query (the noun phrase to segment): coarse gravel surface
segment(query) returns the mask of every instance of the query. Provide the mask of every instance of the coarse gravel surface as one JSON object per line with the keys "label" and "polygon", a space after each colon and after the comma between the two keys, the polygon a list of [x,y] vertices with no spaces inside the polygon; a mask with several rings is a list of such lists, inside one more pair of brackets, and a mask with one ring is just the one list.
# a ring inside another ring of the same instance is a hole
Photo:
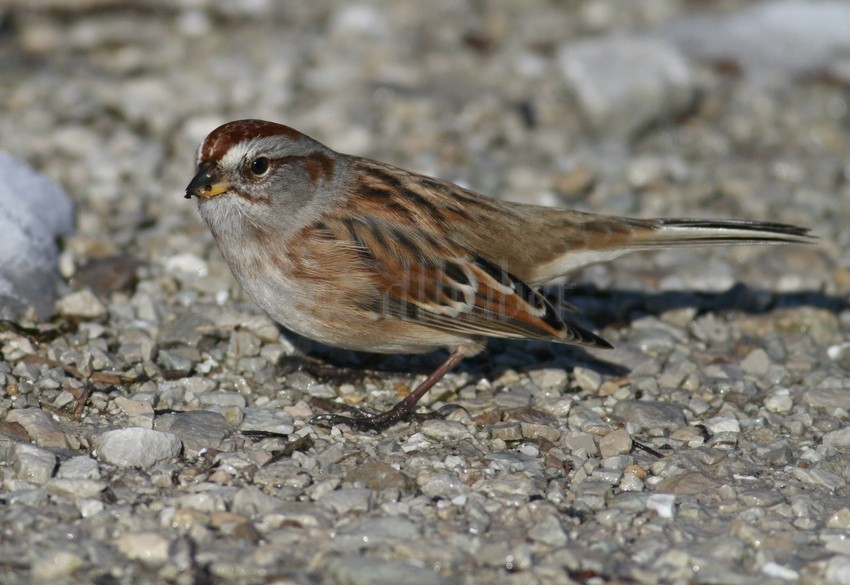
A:
{"label": "coarse gravel surface", "polygon": [[[0,581],[6,583],[475,584],[850,584],[850,41],[850,2],[789,0],[765,2],[662,0],[389,1],[269,0],[6,0],[0,6],[0,147],[64,187],[75,207],[75,230],[62,238],[56,265],[62,277],[52,320],[32,310],[0,325]],[[583,320],[616,346],[599,352],[546,343],[497,341],[449,375],[422,402],[446,417],[403,423],[377,434],[312,426],[311,416],[345,405],[382,411],[410,391],[445,355],[375,357],[326,348],[281,330],[246,299],[182,190],[191,178],[196,145],[219,123],[248,116],[286,123],[334,148],[445,178],[498,198],[622,215],[750,218],[809,226],[819,238],[815,245],[688,249],[636,255],[587,269],[547,289],[581,308]]]}

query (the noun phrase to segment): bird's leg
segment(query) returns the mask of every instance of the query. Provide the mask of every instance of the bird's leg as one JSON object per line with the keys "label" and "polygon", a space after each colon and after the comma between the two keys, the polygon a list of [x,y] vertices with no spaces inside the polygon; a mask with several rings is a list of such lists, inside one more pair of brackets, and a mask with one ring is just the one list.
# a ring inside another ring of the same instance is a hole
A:
{"label": "bird's leg", "polygon": [[413,410],[420,399],[441,379],[450,371],[465,357],[470,354],[460,347],[453,351],[445,361],[437,368],[418,386],[407,396],[389,410],[376,415],[367,415],[360,417],[351,417],[334,414],[326,414],[314,416],[311,420],[311,424],[320,424],[324,426],[334,426],[340,424],[346,424],[359,430],[383,430],[403,420],[412,414]]}

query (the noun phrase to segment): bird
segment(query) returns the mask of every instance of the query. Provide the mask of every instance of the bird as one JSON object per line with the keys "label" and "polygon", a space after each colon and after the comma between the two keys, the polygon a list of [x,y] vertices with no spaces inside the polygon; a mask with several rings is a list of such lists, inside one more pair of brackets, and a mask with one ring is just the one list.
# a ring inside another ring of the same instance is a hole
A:
{"label": "bird", "polygon": [[508,202],[491,198],[452,183],[365,158],[340,153],[284,124],[247,118],[226,123],[212,130],[197,150],[195,174],[184,191],[187,199],[195,198],[197,210],[238,282],[257,306],[279,324],[303,336],[328,345],[353,350],[392,354],[424,353],[446,348],[449,357],[410,393],[386,412],[356,416],[323,413],[310,421],[325,426],[345,424],[358,430],[382,430],[408,418],[426,392],[465,358],[481,352],[488,338],[530,339],[600,348],[613,347],[604,338],[576,323],[551,303],[536,287],[593,263],[608,261],[631,251],[708,245],[809,243],[815,240],[808,228],[781,223],[735,219],[633,218]]}

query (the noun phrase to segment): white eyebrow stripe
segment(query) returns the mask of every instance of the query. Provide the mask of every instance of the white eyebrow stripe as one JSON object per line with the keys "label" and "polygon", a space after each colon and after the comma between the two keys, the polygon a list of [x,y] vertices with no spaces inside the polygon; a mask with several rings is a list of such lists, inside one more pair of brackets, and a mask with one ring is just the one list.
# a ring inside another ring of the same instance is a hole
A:
{"label": "white eyebrow stripe", "polygon": [[280,140],[279,136],[266,136],[252,139],[241,142],[231,147],[219,162],[219,167],[224,170],[238,169],[249,157],[253,157],[256,154],[263,153],[273,158],[282,154]]}
{"label": "white eyebrow stripe", "polygon": [[254,141],[245,141],[232,146],[220,161],[218,166],[222,169],[235,169],[239,167],[249,152],[253,150]]}

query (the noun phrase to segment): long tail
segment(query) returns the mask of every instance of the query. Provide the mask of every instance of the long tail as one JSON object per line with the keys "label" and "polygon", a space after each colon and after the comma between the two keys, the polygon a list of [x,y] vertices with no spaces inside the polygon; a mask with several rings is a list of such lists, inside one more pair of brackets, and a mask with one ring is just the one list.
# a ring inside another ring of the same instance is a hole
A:
{"label": "long tail", "polygon": [[742,220],[713,220],[672,218],[650,219],[638,219],[587,214],[577,214],[573,213],[570,217],[578,231],[592,233],[594,237],[584,237],[577,240],[564,251],[558,251],[550,261],[542,263],[529,275],[528,280],[534,284],[539,284],[589,265],[610,260],[633,251],[685,246],[689,247],[718,245],[757,244],[814,243],[817,238],[811,235],[809,229],[788,224]]}

